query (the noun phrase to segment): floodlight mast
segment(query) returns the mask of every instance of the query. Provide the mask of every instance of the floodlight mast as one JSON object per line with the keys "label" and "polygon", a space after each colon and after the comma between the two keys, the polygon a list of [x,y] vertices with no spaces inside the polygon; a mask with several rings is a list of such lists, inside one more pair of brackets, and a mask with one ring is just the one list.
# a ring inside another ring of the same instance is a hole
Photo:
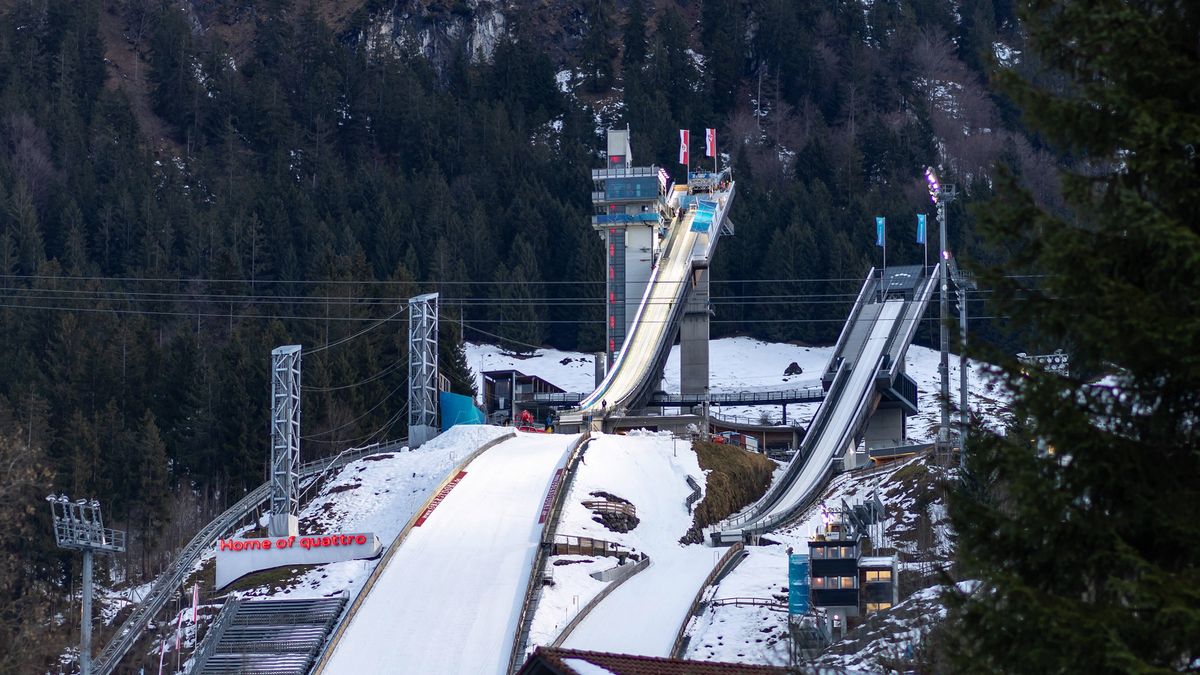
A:
{"label": "floodlight mast", "polygon": [[949,287],[947,231],[946,205],[957,197],[956,185],[942,185],[933,167],[928,167],[924,173],[930,196],[937,209],[937,217],[939,225],[939,271],[940,349],[939,372],[941,384],[941,396],[940,423],[938,433],[938,445],[943,449],[949,445],[950,414],[949,407],[950,396],[949,389],[948,355],[949,337],[948,328],[949,310],[948,301]]}
{"label": "floodlight mast", "polygon": [[79,659],[81,675],[91,675],[91,605],[93,589],[92,577],[94,553],[109,554],[125,551],[126,531],[104,528],[100,503],[96,500],[79,499],[72,502],[65,494],[56,495],[52,494],[45,497],[51,507],[56,542],[59,547],[83,551],[81,626],[81,638]]}

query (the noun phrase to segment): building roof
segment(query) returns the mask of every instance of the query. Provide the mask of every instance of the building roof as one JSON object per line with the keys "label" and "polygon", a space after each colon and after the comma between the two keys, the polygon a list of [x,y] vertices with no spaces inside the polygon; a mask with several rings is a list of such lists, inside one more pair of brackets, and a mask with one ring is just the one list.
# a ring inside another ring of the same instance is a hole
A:
{"label": "building roof", "polygon": [[895,556],[864,556],[859,559],[859,567],[891,567],[896,564],[896,560]]}
{"label": "building roof", "polygon": [[599,672],[615,675],[710,675],[788,673],[788,669],[783,667],[697,661],[585,651],[571,649],[538,647],[518,672],[518,675],[592,675]]}
{"label": "building roof", "polygon": [[562,388],[537,375],[528,375],[520,371],[511,368],[485,371],[481,373],[484,378],[492,380],[501,379],[506,379],[514,375],[518,380],[535,381],[541,382],[548,387],[553,389],[555,393],[567,393]]}

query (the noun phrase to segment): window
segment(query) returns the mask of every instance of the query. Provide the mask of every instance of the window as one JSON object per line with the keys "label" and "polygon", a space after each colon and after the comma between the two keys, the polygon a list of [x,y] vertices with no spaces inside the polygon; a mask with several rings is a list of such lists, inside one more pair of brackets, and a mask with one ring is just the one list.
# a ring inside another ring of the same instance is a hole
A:
{"label": "window", "polygon": [[850,546],[845,546],[840,549],[842,558],[855,558],[854,547]]}
{"label": "window", "polygon": [[810,552],[811,558],[816,559],[821,559],[825,558],[825,547],[810,547]]}
{"label": "window", "polygon": [[831,559],[835,559],[839,558],[839,548],[835,546],[826,548],[826,557]]}
{"label": "window", "polygon": [[825,589],[825,577],[812,577],[812,589]]}
{"label": "window", "polygon": [[890,582],[892,579],[892,570],[866,570],[866,582]]}
{"label": "window", "polygon": [[867,603],[866,608],[867,613],[872,613],[888,609],[892,607],[892,603],[888,602],[883,602],[881,603]]}
{"label": "window", "polygon": [[852,589],[856,587],[857,578],[850,576],[841,577],[841,588],[846,589]]}

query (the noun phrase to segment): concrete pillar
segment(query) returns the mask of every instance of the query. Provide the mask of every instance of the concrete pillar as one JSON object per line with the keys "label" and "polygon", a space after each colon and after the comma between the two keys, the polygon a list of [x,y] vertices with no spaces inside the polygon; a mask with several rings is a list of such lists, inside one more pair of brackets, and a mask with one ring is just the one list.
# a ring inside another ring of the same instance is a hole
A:
{"label": "concrete pillar", "polygon": [[709,383],[709,337],[710,333],[709,294],[709,270],[706,268],[692,272],[694,286],[680,324],[680,385],[682,394],[703,395]]}

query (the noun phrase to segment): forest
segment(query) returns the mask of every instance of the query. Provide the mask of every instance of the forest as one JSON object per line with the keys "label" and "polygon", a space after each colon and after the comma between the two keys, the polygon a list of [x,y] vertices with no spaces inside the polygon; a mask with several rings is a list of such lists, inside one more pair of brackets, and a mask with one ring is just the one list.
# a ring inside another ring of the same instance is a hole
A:
{"label": "forest", "polygon": [[[311,457],[405,434],[406,299],[422,291],[442,293],[442,366],[462,393],[474,389],[459,340],[494,341],[520,352],[542,345],[593,351],[603,342],[601,248],[589,225],[590,169],[602,161],[604,126],[630,125],[637,163],[658,163],[682,181],[685,169],[674,163],[678,129],[717,127],[720,151],[739,182],[736,236],[723,245],[714,267],[714,333],[817,343],[832,341],[865,271],[878,262],[873,216],[888,217],[888,263],[920,263],[924,250],[914,242],[916,213],[933,213],[922,179],[924,166],[938,166],[963,194],[950,208],[950,249],[985,260],[1004,254],[977,243],[969,206],[991,196],[991,167],[1001,159],[1016,167],[1041,203],[1054,201],[1053,162],[1007,100],[987,89],[990,68],[1026,68],[1013,9],[1006,0],[798,3],[782,0],[567,2],[562,17],[546,19],[540,2],[511,2],[506,29],[486,59],[460,48],[438,60],[402,44],[374,45],[361,37],[388,4],[369,1],[335,21],[320,2],[273,0],[251,3],[138,0],[11,0],[0,4],[0,426],[0,523],[10,534],[0,545],[0,597],[20,599],[0,609],[0,672],[12,654],[30,619],[66,610],[54,597],[72,562],[52,547],[43,496],[49,490],[102,498],[110,523],[130,528],[134,543],[119,565],[130,580],[150,578],[199,524],[263,480],[267,444],[269,350],[284,343],[304,345],[303,452]],[[479,3],[424,3],[430,21],[468,21]]]}

